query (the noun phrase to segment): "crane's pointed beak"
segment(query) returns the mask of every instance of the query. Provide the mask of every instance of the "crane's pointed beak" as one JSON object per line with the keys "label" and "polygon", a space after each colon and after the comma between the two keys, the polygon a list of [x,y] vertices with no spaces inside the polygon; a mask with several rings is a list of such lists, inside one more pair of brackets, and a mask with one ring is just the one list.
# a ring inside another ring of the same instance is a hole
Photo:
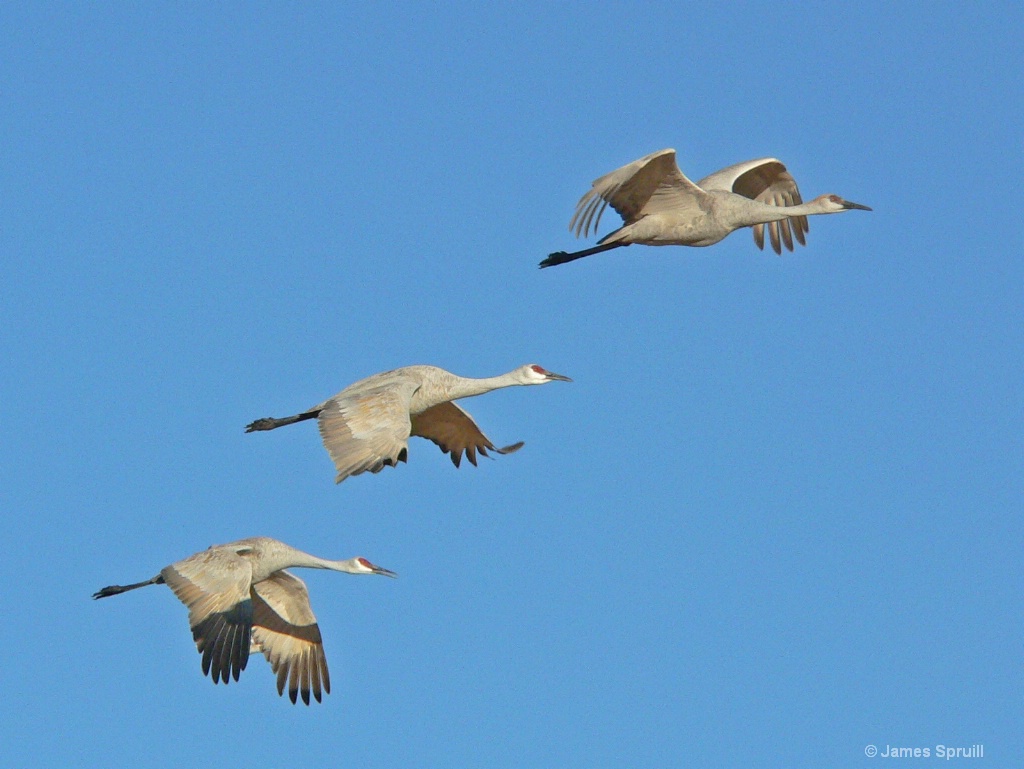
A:
{"label": "crane's pointed beak", "polygon": [[569,377],[551,372],[545,370],[545,375],[549,381],[559,381],[572,382],[573,380]]}
{"label": "crane's pointed beak", "polygon": [[843,199],[842,204],[845,209],[856,209],[861,210],[872,211],[873,209],[867,206],[852,202]]}
{"label": "crane's pointed beak", "polygon": [[373,573],[393,578],[397,578],[397,573],[382,567],[374,566],[373,569]]}

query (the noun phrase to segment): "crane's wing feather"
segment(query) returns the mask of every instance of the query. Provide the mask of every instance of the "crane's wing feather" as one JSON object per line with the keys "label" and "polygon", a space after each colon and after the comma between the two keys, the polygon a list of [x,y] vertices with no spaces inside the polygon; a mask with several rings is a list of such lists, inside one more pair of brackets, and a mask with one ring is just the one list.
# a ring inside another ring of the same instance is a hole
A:
{"label": "crane's wing feather", "polygon": [[[776,158],[760,158],[735,164],[719,170],[696,182],[702,189],[732,192],[754,199],[766,188],[770,186],[779,173],[786,173],[786,167]],[[742,189],[737,188],[738,184]]]}
{"label": "crane's wing feather", "polygon": [[204,675],[210,675],[215,683],[228,683],[231,676],[237,681],[241,671],[245,669],[249,656],[253,611],[248,589],[252,575],[250,562],[235,553],[219,548],[211,548],[164,568],[161,572],[162,577],[175,594],[189,609],[189,621],[198,650],[202,655],[202,667]]}
{"label": "crane's wing feather", "polygon": [[[782,163],[774,158],[761,158],[733,165],[714,173],[697,183],[703,188],[710,190],[722,190],[735,193],[767,205],[786,206],[798,205],[803,202],[795,180]],[[764,230],[768,230],[773,250],[780,255],[783,243],[790,252],[794,249],[793,236],[802,245],[806,244],[805,235],[809,230],[807,216],[795,216],[775,222],[754,225],[752,229],[756,245],[763,250],[764,244]]]}
{"label": "crane's wing feather", "polygon": [[471,464],[477,465],[477,452],[486,457],[489,450],[501,454],[511,453],[522,447],[522,442],[500,448],[496,447],[482,432],[470,415],[455,402],[444,402],[412,417],[412,435],[423,437],[437,444],[444,452],[449,453],[454,465],[459,468],[464,451]]}
{"label": "crane's wing feather", "polygon": [[568,228],[578,236],[589,236],[591,229],[595,234],[604,209],[610,204],[627,225],[645,215],[681,211],[696,207],[696,198],[704,193],[679,170],[674,149],[665,149],[645,156],[595,180],[591,188],[580,200]]}
{"label": "crane's wing feather", "polygon": [[253,621],[252,638],[252,650],[262,652],[276,675],[278,692],[282,696],[287,683],[290,700],[296,704],[299,695],[308,706],[311,692],[317,702],[322,701],[322,693],[330,693],[330,681],[320,631],[310,605],[308,590],[302,580],[286,571],[278,571],[265,580],[252,586]]}
{"label": "crane's wing feather", "polygon": [[406,459],[407,443],[411,428],[409,406],[417,385],[411,383],[377,387],[363,392],[346,394],[346,390],[325,402],[318,417],[319,432],[337,471],[336,482],[340,483],[347,477],[368,471],[374,473]]}

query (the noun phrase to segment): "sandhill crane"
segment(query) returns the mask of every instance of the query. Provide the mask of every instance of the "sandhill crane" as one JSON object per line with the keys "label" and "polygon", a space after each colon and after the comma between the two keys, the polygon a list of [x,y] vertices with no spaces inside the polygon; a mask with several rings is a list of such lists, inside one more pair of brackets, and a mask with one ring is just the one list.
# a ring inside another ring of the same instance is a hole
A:
{"label": "sandhill crane", "polygon": [[257,419],[246,427],[246,432],[270,430],[304,420],[317,418],[322,440],[337,470],[336,483],[366,471],[377,473],[384,467],[407,461],[407,445],[409,436],[419,436],[432,441],[449,454],[454,465],[459,468],[463,452],[475,467],[477,452],[486,457],[489,450],[506,455],[523,447],[521,442],[499,449],[483,434],[470,415],[452,401],[485,393],[508,386],[545,384],[552,381],[573,381],[567,377],[553,373],[535,364],[527,364],[500,376],[478,379],[461,377],[434,366],[416,365],[380,373],[356,382],[330,398],[306,411],[289,417]]}
{"label": "sandhill crane", "polygon": [[539,264],[542,269],[618,247],[632,244],[706,246],[719,242],[736,229],[751,226],[757,247],[764,248],[764,229],[767,224],[773,249],[781,255],[780,239],[788,250],[793,251],[793,236],[804,246],[808,215],[837,213],[852,209],[873,210],[866,206],[847,201],[834,194],[822,195],[803,205],[796,182],[781,162],[774,158],[756,159],[728,167],[706,177],[694,185],[677,166],[675,149],[665,149],[646,156],[595,180],[591,189],[580,200],[568,228],[578,236],[587,236],[592,228],[595,234],[603,211],[609,204],[624,219],[624,225],[601,239],[595,247],[572,253],[562,251],[551,254]]}
{"label": "sandhill crane", "polygon": [[292,704],[299,695],[308,706],[311,692],[319,703],[323,692],[330,693],[330,682],[321,636],[304,582],[284,569],[296,567],[327,569],[354,574],[376,574],[395,577],[394,573],[359,557],[339,561],[320,559],[268,537],[254,537],[212,547],[168,566],[150,580],[124,586],[115,585],[102,588],[92,596],[95,600],[153,584],[167,584],[189,609],[189,621],[198,650],[202,655],[202,671],[216,683],[239,679],[240,672],[245,669],[250,652],[263,652],[277,677],[277,690],[281,696],[287,683]]}

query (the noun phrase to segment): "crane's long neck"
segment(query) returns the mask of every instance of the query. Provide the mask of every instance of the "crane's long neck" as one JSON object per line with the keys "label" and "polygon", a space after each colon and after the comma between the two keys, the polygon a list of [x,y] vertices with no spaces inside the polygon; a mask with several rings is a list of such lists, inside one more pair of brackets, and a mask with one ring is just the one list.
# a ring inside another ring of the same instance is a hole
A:
{"label": "crane's long neck", "polygon": [[361,573],[366,570],[357,566],[356,559],[337,560],[325,559],[295,550],[288,565],[281,568],[314,568],[352,573]]}
{"label": "crane's long neck", "polygon": [[823,214],[832,212],[823,209],[817,200],[792,206],[779,206],[766,204],[737,195],[733,195],[728,209],[730,222],[736,228],[783,220],[790,217]]}
{"label": "crane's long neck", "polygon": [[254,580],[259,581],[280,570],[291,568],[312,568],[351,572],[357,571],[354,558],[342,561],[320,558],[276,540],[261,537],[242,541],[245,549],[240,552],[253,558]]}
{"label": "crane's long neck", "polygon": [[523,384],[516,376],[516,370],[499,376],[484,378],[472,378],[456,377],[446,386],[448,400],[453,400],[470,397],[486,393],[498,389],[510,386]]}

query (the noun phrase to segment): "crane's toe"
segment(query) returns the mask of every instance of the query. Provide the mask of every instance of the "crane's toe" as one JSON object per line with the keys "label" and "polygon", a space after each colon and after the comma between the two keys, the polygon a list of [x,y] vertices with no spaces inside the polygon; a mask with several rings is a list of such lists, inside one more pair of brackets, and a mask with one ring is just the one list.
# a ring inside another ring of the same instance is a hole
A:
{"label": "crane's toe", "polygon": [[547,258],[546,258],[539,263],[539,268],[543,269],[547,267],[558,265],[570,260],[565,258],[569,256],[569,253],[564,251],[552,252]]}
{"label": "crane's toe", "polygon": [[245,432],[247,433],[255,431],[260,431],[273,429],[276,425],[277,419],[268,417],[255,420],[245,427]]}

